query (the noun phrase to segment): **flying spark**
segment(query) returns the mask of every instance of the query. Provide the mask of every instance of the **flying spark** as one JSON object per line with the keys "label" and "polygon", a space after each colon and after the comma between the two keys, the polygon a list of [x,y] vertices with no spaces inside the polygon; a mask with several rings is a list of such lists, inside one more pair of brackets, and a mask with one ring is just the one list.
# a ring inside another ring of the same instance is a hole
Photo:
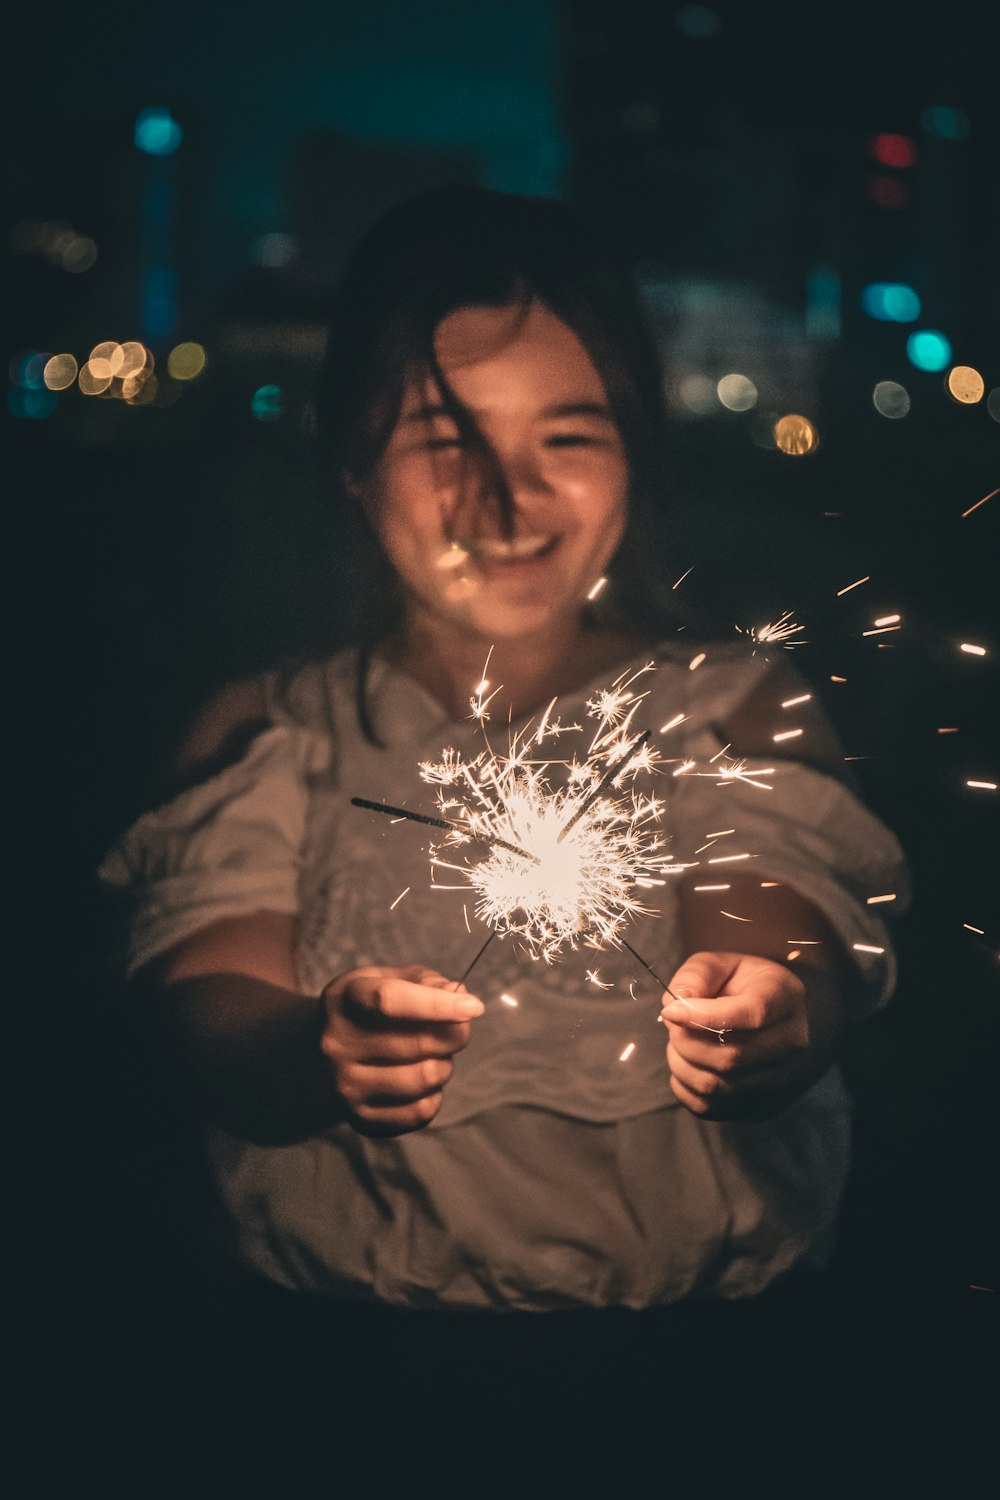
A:
{"label": "flying spark", "polygon": [[811,701],[812,693],[806,693],[783,701],[780,706],[785,709]]}
{"label": "flying spark", "polygon": [[411,887],[407,886],[391,904],[389,908],[390,911],[394,910],[405,896],[410,891]]}
{"label": "flying spark", "polygon": [[594,584],[586,596],[588,601],[594,601],[599,595],[607,584],[607,577],[601,577]]}
{"label": "flying spark", "polygon": [[970,643],[960,643],[960,650],[965,653],[981,657],[985,657],[987,653],[986,647]]}
{"label": "flying spark", "polygon": [[626,1062],[632,1055],[634,1053],[636,1044],[634,1042],[630,1042],[620,1055],[619,1060],[621,1062]]}
{"label": "flying spark", "polygon": [[866,575],[853,583],[837,591],[837,598],[859,586],[870,581],[870,575]]}
{"label": "flying spark", "polygon": [[775,621],[760,626],[752,627],[745,631],[740,626],[735,627],[739,633],[748,635],[756,648],[767,644],[782,645],[789,649],[804,642],[790,642],[790,637],[801,632],[805,627],[792,621],[792,611],[787,611]]}
{"label": "flying spark", "polygon": [[1000,487],[986,495],[976,502],[961,514],[963,519],[970,515],[989,500],[1000,493]]}

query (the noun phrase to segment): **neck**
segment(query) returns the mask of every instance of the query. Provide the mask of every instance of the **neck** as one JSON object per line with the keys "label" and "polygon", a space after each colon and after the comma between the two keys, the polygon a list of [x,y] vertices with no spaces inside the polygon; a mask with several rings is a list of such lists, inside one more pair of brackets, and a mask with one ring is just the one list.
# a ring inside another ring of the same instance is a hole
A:
{"label": "neck", "polygon": [[426,689],[456,721],[468,713],[469,701],[485,675],[494,689],[500,687],[504,713],[509,706],[517,718],[539,709],[553,697],[576,688],[604,670],[610,671],[646,644],[641,638],[587,629],[578,617],[553,625],[542,635],[488,640],[472,631],[460,635],[432,618],[411,615],[400,635],[390,643],[389,654],[394,663]]}

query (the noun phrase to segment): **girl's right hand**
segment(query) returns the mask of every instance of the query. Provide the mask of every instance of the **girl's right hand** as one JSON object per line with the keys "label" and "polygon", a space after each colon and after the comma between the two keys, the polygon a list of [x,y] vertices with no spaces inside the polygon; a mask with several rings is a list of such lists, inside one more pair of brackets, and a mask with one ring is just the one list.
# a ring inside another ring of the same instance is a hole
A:
{"label": "girl's right hand", "polygon": [[471,1020],[485,1012],[482,1002],[434,971],[414,966],[403,968],[374,967],[351,970],[329,981],[321,995],[325,1018],[320,1047],[332,1066],[336,1087],[352,1124],[361,1134],[388,1136],[415,1130],[431,1122],[441,1106],[444,1087],[453,1072],[453,1056],[469,1044]]}

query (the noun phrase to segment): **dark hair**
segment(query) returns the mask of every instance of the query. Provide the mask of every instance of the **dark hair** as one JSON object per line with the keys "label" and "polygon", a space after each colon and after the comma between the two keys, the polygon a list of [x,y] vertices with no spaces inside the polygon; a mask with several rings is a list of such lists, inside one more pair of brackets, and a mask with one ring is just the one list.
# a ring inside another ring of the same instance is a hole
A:
{"label": "dark hair", "polygon": [[472,418],[451,391],[434,354],[434,333],[441,321],[458,307],[544,304],[577,334],[601,377],[623,441],[630,477],[629,523],[616,557],[628,576],[628,608],[612,605],[621,622],[653,632],[668,614],[651,568],[651,528],[666,496],[664,414],[660,367],[633,283],[608,248],[569,208],[555,201],[511,195],[455,184],[423,193],[390,210],[366,235],[349,263],[334,306],[317,404],[323,471],[352,554],[353,634],[368,649],[391,629],[399,616],[396,578],[379,547],[374,547],[359,495],[383,454],[398,418],[407,376],[421,367],[432,377],[510,534],[513,508],[502,467]]}

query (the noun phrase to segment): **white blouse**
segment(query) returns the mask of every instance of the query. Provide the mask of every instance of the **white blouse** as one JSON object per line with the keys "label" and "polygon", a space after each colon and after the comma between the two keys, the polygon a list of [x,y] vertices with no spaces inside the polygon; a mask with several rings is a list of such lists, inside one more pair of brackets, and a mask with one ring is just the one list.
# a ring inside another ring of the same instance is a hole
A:
{"label": "white blouse", "polygon": [[[508,940],[491,942],[468,982],[485,1004],[429,1128],[393,1139],[368,1139],[345,1124],[296,1145],[266,1148],[213,1129],[208,1142],[222,1233],[231,1254],[255,1271],[288,1287],[417,1306],[524,1308],[657,1304],[689,1296],[738,1297],[753,1294],[798,1260],[821,1259],[829,1244],[849,1161],[849,1102],[836,1068],[776,1118],[763,1123],[701,1122],[680,1106],[669,1087],[658,985],[627,951],[579,949],[546,966]],[[427,828],[356,809],[352,795],[435,813],[417,766],[451,746],[472,758],[482,746],[480,725],[454,722],[416,683],[381,660],[372,664],[368,699],[379,746],[364,738],[355,710],[356,652],[302,670],[285,687],[268,678],[271,723],[237,764],[138,820],[103,862],[100,877],[130,904],[129,973],[218,919],[269,909],[298,917],[298,971],[302,990],[315,995],[336,974],[360,965],[424,964],[452,977],[462,974],[486,937],[471,894],[431,886]],[[864,975],[864,1005],[873,1009],[891,995],[895,968],[885,928],[866,897],[891,891],[905,901],[906,871],[897,841],[838,780],[796,762],[776,760],[771,792],[741,781],[666,774],[655,782],[676,861],[698,860],[708,834],[731,828],[720,847],[753,856],[740,867],[793,887],[823,911]],[[697,672],[687,670],[691,654],[667,645],[656,652],[643,719],[655,729],[682,712],[687,718],[660,741],[662,752],[707,766],[723,746],[716,731],[762,679],[769,665],[739,649],[712,646]],[[628,940],[665,980],[682,960],[676,890],[670,880],[650,900],[659,913],[633,923]],[[600,681],[559,700],[561,718],[578,722]]]}

